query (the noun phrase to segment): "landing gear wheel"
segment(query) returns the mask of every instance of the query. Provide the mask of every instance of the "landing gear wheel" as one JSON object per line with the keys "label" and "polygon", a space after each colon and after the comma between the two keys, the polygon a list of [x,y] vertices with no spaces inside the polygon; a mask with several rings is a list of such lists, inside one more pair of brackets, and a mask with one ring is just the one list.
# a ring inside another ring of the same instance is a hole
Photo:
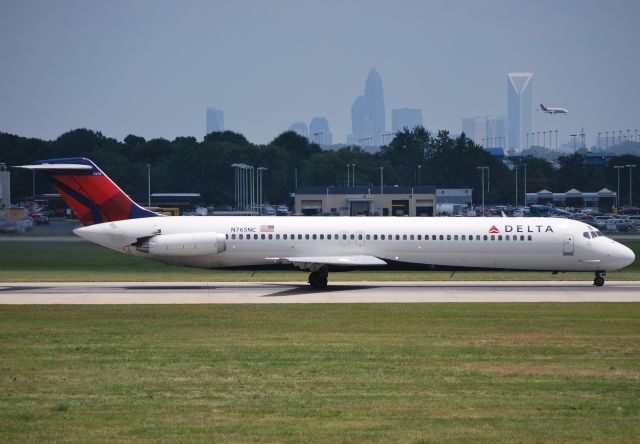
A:
{"label": "landing gear wheel", "polygon": [[593,285],[600,287],[604,285],[605,281],[604,277],[606,276],[606,272],[602,271],[596,271],[594,280]]}
{"label": "landing gear wheel", "polygon": [[310,273],[308,281],[311,286],[315,289],[321,290],[326,288],[328,284],[328,270],[323,268],[321,269]]}

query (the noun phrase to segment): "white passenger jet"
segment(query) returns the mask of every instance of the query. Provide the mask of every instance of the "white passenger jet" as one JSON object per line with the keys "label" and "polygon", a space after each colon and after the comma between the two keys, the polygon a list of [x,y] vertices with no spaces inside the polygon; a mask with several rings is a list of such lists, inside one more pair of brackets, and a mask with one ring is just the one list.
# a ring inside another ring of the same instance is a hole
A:
{"label": "white passenger jet", "polygon": [[632,250],[605,236],[598,230],[582,222],[555,218],[342,217],[178,216],[160,216],[137,205],[88,158],[62,158],[41,161],[20,167],[47,173],[54,186],[85,226],[73,230],[80,237],[125,254],[167,263],[208,269],[233,267],[253,269],[277,265],[294,267],[311,272],[308,281],[317,290],[327,286],[329,272],[368,268],[423,269],[481,269],[561,271],[586,271],[595,273],[594,285],[602,286],[607,271],[623,268],[636,259]]}
{"label": "white passenger jet", "polygon": [[552,114],[567,114],[568,110],[564,108],[556,107],[551,107],[549,108],[545,107],[541,102],[540,104],[540,110],[546,113]]}

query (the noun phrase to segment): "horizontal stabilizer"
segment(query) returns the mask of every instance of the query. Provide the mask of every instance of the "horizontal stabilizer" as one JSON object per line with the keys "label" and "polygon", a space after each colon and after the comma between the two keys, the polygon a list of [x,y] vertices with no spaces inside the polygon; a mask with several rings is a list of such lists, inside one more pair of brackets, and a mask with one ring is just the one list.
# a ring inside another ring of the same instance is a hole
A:
{"label": "horizontal stabilizer", "polygon": [[21,168],[30,170],[41,171],[53,171],[58,172],[71,171],[75,172],[84,171],[90,171],[93,169],[91,165],[73,164],[35,164],[31,165],[25,165],[15,166],[15,168]]}

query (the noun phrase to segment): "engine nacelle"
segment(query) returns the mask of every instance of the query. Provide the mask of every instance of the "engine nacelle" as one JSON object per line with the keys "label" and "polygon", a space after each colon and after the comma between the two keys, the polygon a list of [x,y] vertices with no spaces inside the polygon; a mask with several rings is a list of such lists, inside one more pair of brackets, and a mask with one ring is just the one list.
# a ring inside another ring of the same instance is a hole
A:
{"label": "engine nacelle", "polygon": [[226,250],[225,234],[210,232],[199,232],[195,233],[173,234],[162,234],[154,236],[148,239],[148,253],[157,256],[198,256],[218,254]]}

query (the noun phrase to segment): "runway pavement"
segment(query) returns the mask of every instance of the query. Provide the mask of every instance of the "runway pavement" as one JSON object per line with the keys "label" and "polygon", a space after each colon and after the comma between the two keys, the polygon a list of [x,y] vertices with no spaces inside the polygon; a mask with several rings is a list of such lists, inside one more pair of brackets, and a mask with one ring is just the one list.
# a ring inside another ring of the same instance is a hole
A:
{"label": "runway pavement", "polygon": [[553,281],[499,282],[470,281],[466,282],[356,282],[331,284],[325,291],[312,290],[309,285],[298,283],[250,283],[190,282],[98,283],[0,283],[0,304],[253,304],[276,303],[423,303],[446,302],[640,302],[640,281],[608,282],[602,287],[594,287],[590,281],[560,282]]}

